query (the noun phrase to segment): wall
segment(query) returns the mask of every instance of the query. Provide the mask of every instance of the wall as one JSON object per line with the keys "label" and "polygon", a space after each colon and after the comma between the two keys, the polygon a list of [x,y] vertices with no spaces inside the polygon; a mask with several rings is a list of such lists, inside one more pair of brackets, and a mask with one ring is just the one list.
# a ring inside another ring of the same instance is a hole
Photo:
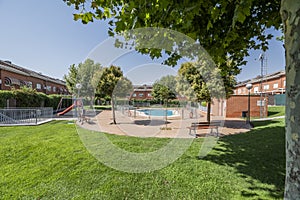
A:
{"label": "wall", "polygon": [[[134,91],[131,95],[130,100],[146,100],[144,99],[151,100],[152,98],[151,93],[153,92],[149,91]],[[140,94],[143,94],[143,96],[140,96]],[[148,95],[149,93],[150,95],[150,96]]]}
{"label": "wall", "polygon": [[[281,76],[273,78],[268,78],[263,81],[262,88],[263,93],[274,94],[280,94],[285,93],[285,82],[286,78],[285,75],[281,75]],[[245,88],[246,84],[245,82],[245,84],[235,87],[234,92],[235,95],[244,95],[248,94],[248,90]],[[252,93],[260,93],[261,91],[261,87],[259,79],[258,81],[256,80],[255,82],[251,82],[253,87],[252,88],[250,91]],[[269,88],[267,89],[264,88],[265,85],[269,85]],[[274,89],[274,84],[277,84],[277,88],[275,87]],[[254,89],[257,88],[256,90]]]}
{"label": "wall", "polygon": [[[5,78],[6,77],[13,78],[24,81],[28,82],[32,82],[32,88],[37,90],[38,92],[42,92],[46,94],[67,94],[66,87],[66,86],[58,84],[48,81],[43,80],[35,77],[28,76],[19,74],[4,70],[1,70],[0,79],[1,77],[2,82],[0,86],[0,89],[3,90],[11,90],[12,86],[13,87],[16,89],[20,89],[20,85],[18,85],[6,86],[4,82]],[[51,91],[48,90],[44,88],[45,84],[47,86],[51,86]],[[41,84],[41,89],[36,89],[37,83]],[[53,91],[53,86],[57,87],[56,88],[56,91]],[[60,88],[64,89],[61,92]]]}
{"label": "wall", "polygon": [[[248,95],[234,95],[227,99],[226,106],[226,117],[231,118],[238,118],[242,117],[242,111],[247,111],[248,109]],[[260,117],[260,107],[257,105],[257,101],[260,101],[260,96],[258,95],[251,95],[250,98],[250,116],[253,117]],[[267,103],[265,103],[265,105],[263,111],[263,117],[267,117],[268,110]],[[268,100],[266,96],[266,102],[269,101]]]}
{"label": "wall", "polygon": [[224,116],[226,112],[226,102],[227,104],[226,100],[220,100],[214,99],[216,100],[213,100],[211,107],[211,113],[215,116]]}

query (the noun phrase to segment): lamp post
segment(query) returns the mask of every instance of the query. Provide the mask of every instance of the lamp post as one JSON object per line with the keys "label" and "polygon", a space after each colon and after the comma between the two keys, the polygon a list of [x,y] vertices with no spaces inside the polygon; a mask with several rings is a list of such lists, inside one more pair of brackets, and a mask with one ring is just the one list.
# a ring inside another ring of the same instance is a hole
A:
{"label": "lamp post", "polygon": [[77,83],[75,86],[78,91],[78,99],[80,94],[80,90],[82,87],[83,86],[79,83]]}
{"label": "lamp post", "polygon": [[248,110],[247,115],[248,113],[247,118],[247,124],[250,124],[250,91],[252,88],[252,84],[250,83],[246,85],[246,87],[248,90]]}
{"label": "lamp post", "polygon": [[78,82],[75,86],[78,91],[78,97],[74,99],[76,100],[74,101],[75,107],[75,115],[76,117],[79,116],[77,105],[78,105],[77,99],[79,99],[80,95],[79,97],[80,93],[80,89],[82,88],[82,85],[79,83]]}

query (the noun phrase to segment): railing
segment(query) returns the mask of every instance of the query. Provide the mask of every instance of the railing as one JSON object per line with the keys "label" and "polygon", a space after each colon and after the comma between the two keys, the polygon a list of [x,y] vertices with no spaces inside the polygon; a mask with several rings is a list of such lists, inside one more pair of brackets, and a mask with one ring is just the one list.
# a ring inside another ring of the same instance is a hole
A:
{"label": "railing", "polygon": [[53,108],[47,107],[45,108],[14,108],[0,109],[0,125],[35,125],[51,120],[53,115]]}
{"label": "railing", "polygon": [[199,105],[198,109],[199,107],[199,111],[200,110],[204,112],[207,112],[207,107],[205,106]]}

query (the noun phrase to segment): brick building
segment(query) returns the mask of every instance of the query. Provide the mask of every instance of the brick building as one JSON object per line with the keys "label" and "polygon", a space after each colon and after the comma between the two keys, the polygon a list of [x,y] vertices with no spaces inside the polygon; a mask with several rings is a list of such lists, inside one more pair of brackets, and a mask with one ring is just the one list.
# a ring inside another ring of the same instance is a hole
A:
{"label": "brick building", "polygon": [[144,84],[146,85],[141,85],[137,86],[139,85],[134,86],[134,89],[132,93],[131,94],[129,99],[132,100],[151,100],[153,98],[151,94],[152,93],[152,89],[153,89],[152,85],[148,85]]}
{"label": "brick building", "polygon": [[286,81],[285,71],[280,71],[275,73],[269,74],[263,77],[259,76],[255,78],[245,81],[241,82],[237,84],[234,90],[234,94],[237,95],[244,95],[248,94],[248,91],[245,86],[249,83],[251,83],[253,87],[250,91],[251,94],[260,94],[261,92],[264,94],[273,94],[271,95],[278,94],[283,94],[285,93]]}
{"label": "brick building", "polygon": [[[252,88],[250,91],[250,107],[251,105],[250,111],[251,117],[266,117],[268,112],[268,105],[281,105],[277,103],[285,100],[286,76],[284,71],[280,71],[270,74],[263,77],[259,76],[255,78],[241,82],[237,84],[234,90],[234,94],[229,98],[225,100],[214,100],[212,106],[212,114],[217,116],[236,117],[241,117],[243,111],[247,111],[248,101],[248,95],[249,91],[245,86],[250,83],[252,84]],[[260,105],[262,100],[262,107]]]}
{"label": "brick building", "polygon": [[64,81],[46,76],[40,73],[35,72],[13,64],[9,61],[4,61],[0,60],[0,90],[10,90],[13,88],[18,89],[24,86],[32,88],[39,92],[42,92],[46,94],[69,94],[66,87],[66,83]]}
{"label": "brick building", "polygon": [[[216,116],[221,116],[229,118],[239,118],[244,117],[242,113],[248,110],[248,95],[232,95],[232,96],[225,100],[220,100],[214,99],[212,105],[211,109],[211,113]],[[250,98],[250,116],[253,117],[260,117],[262,113],[262,117],[267,117],[268,109],[267,103],[263,103],[262,109],[260,106],[260,95],[251,95]],[[265,102],[269,101],[268,100],[268,97],[266,97]]]}

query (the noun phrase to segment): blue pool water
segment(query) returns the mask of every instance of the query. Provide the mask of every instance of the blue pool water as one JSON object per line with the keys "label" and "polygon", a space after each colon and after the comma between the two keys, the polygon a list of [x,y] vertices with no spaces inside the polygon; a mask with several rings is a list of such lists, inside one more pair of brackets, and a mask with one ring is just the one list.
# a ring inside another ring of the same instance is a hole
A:
{"label": "blue pool water", "polygon": [[153,116],[172,116],[173,114],[172,110],[158,109],[144,109],[140,110],[137,111],[139,111],[145,113],[143,114],[150,116],[148,115]]}

